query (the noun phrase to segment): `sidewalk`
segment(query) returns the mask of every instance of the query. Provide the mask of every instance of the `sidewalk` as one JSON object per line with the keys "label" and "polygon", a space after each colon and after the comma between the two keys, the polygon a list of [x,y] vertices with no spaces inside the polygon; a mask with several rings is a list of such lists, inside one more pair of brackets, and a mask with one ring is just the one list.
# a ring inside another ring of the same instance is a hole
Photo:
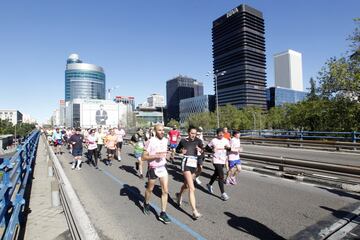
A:
{"label": "sidewalk", "polygon": [[46,154],[43,139],[41,136],[39,144],[35,163],[29,207],[29,212],[27,219],[24,240],[52,240],[50,239],[62,240],[71,239],[71,237],[64,214],[62,206],[56,207],[51,207],[51,183],[52,177],[48,177],[48,168]]}

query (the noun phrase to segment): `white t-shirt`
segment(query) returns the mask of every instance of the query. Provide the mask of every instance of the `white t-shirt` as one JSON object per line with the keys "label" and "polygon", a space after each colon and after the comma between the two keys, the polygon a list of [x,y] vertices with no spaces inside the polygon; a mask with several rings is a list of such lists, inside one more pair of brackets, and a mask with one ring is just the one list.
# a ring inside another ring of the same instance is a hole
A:
{"label": "white t-shirt", "polygon": [[230,144],[228,139],[224,138],[221,139],[215,138],[213,139],[212,139],[208,145],[208,146],[213,148],[214,150],[213,159],[213,163],[216,164],[225,164],[225,163],[227,159],[227,152],[225,148],[226,147],[230,148]]}
{"label": "white t-shirt", "polygon": [[91,150],[96,149],[97,147],[97,137],[95,136],[90,135],[87,137],[88,145],[88,149]]}
{"label": "white t-shirt", "polygon": [[122,129],[119,130],[117,129],[116,128],[115,133],[117,136],[117,141],[119,142],[123,142],[123,138],[126,134],[124,130]]}
{"label": "white t-shirt", "polygon": [[157,155],[163,155],[160,158],[155,160],[149,161],[149,164],[150,168],[157,168],[163,166],[165,166],[166,162],[167,145],[168,139],[164,137],[160,140],[159,138],[155,137],[153,137],[148,140],[145,145],[145,149],[149,154],[150,156]]}
{"label": "white t-shirt", "polygon": [[240,139],[234,137],[230,140],[230,144],[231,150],[229,155],[229,159],[230,161],[239,160],[240,158],[239,154],[240,150]]}

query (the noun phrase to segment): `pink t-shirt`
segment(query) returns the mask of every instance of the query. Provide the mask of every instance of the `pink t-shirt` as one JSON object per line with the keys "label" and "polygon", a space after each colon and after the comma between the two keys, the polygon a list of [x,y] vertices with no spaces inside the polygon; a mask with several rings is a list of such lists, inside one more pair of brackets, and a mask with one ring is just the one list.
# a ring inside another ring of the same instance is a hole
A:
{"label": "pink t-shirt", "polygon": [[167,144],[168,140],[165,137],[160,140],[159,138],[155,137],[151,138],[147,141],[145,145],[145,149],[149,154],[150,156],[157,155],[164,155],[158,159],[150,161],[149,162],[149,167],[152,168],[157,168],[165,165],[166,163]]}
{"label": "pink t-shirt", "polygon": [[225,137],[221,139],[215,138],[213,139],[212,139],[208,145],[208,146],[213,148],[214,150],[213,159],[213,163],[216,164],[225,164],[225,163],[227,159],[227,152],[225,148],[226,147],[230,147],[229,139],[228,141]]}
{"label": "pink t-shirt", "polygon": [[239,160],[240,158],[239,154],[240,148],[240,139],[234,137],[230,140],[230,144],[231,150],[229,155],[229,159],[230,161]]}
{"label": "pink t-shirt", "polygon": [[117,137],[117,141],[119,142],[123,142],[123,138],[126,134],[124,130],[122,129],[118,130],[120,129],[116,129],[115,132],[115,133]]}

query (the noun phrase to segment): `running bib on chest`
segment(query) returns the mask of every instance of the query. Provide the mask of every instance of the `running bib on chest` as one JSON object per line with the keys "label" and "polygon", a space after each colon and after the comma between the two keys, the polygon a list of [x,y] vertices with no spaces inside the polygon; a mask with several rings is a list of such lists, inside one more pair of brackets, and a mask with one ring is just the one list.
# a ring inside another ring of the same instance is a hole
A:
{"label": "running bib on chest", "polygon": [[185,157],[187,158],[186,161],[186,166],[196,168],[197,166],[197,158],[195,157]]}
{"label": "running bib on chest", "polygon": [[166,166],[160,166],[162,167],[158,167],[154,169],[155,175],[158,177],[164,177],[168,175],[168,173],[165,167]]}
{"label": "running bib on chest", "polygon": [[173,136],[172,137],[172,141],[175,142],[177,141],[177,136],[175,135]]}

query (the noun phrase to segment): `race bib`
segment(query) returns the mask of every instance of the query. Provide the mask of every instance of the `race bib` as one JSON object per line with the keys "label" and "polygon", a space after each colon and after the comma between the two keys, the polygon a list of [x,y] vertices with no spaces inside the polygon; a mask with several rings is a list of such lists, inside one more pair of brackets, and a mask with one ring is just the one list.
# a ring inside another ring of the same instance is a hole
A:
{"label": "race bib", "polygon": [[177,141],[177,136],[175,135],[173,136],[172,137],[172,141],[175,142]]}
{"label": "race bib", "polygon": [[197,158],[195,157],[189,156],[191,157],[186,157],[186,166],[194,168],[198,167],[197,166]]}
{"label": "race bib", "polygon": [[160,178],[160,177],[164,177],[168,175],[167,168],[166,170],[165,166],[160,166],[162,167],[158,167],[154,169],[155,175]]}

